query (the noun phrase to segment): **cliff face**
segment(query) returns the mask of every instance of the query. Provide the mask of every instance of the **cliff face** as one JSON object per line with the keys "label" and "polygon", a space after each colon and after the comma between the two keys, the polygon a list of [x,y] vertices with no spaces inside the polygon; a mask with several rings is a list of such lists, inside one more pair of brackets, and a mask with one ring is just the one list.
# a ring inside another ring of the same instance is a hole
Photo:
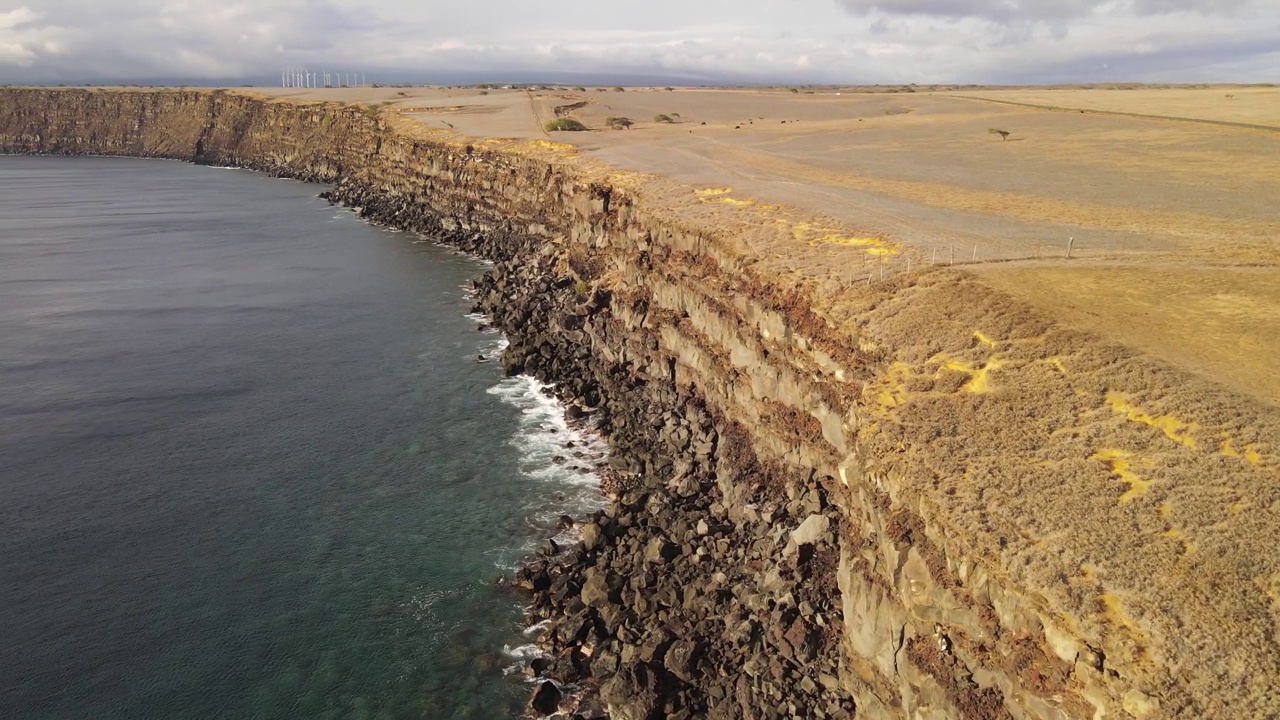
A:
{"label": "cliff face", "polygon": [[[670,686],[704,688],[666,703],[667,715],[727,712],[723,717],[838,716],[846,697],[867,717],[1266,717],[1280,693],[1280,570],[1274,557],[1222,558],[1280,526],[1280,500],[1270,458],[1277,427],[1246,400],[1207,401],[1194,382],[1046,323],[961,274],[940,270],[867,287],[835,287],[802,275],[767,271],[730,233],[683,217],[600,173],[537,151],[425,134],[367,108],[269,101],[238,93],[0,90],[0,151],[162,157],[240,167],[336,185],[331,197],[378,221],[438,236],[500,261],[482,288],[482,304],[513,337],[507,367],[560,381],[598,419],[618,451],[620,508],[591,526],[604,537],[573,557],[556,612],[589,620],[592,629],[555,641],[578,652],[595,643],[596,674],[621,717],[656,717]],[[656,568],[693,586],[712,586],[700,601],[681,588],[645,595],[627,580]],[[679,638],[658,639],[642,615],[697,633],[700,645],[677,648]],[[680,505],[675,527],[641,519],[666,516],[654,504]],[[1183,476],[1229,478],[1208,492]],[[1221,494],[1205,516],[1204,492]]]}

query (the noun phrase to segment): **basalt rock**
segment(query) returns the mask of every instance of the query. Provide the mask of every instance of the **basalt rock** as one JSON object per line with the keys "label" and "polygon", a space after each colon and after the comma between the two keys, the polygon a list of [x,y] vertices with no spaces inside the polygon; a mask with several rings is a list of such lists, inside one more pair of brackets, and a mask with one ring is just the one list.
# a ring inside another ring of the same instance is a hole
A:
{"label": "basalt rock", "polygon": [[[611,447],[602,485],[616,502],[586,521],[577,550],[551,547],[513,580],[533,593],[533,618],[553,621],[547,642],[555,660],[538,671],[577,680],[579,715],[592,717],[599,699],[619,718],[825,718],[1012,717],[1024,718],[1274,716],[1280,666],[1273,623],[1280,576],[1271,553],[1246,553],[1248,566],[1225,562],[1228,530],[1245,521],[1273,529],[1274,477],[1241,498],[1225,498],[1192,549],[1152,506],[1138,525],[1139,503],[1119,504],[1114,462],[1088,451],[1045,456],[1047,443],[1096,432],[1063,432],[1090,416],[1128,424],[1124,452],[1155,469],[1167,458],[1203,474],[1271,473],[1268,435],[1257,440],[1252,471],[1244,448],[1222,439],[1235,427],[1200,413],[1202,445],[1233,449],[1205,459],[1115,392],[1142,399],[1159,377],[1131,356],[1091,355],[1085,340],[1033,319],[1019,337],[1006,300],[948,272],[868,292],[828,279],[769,273],[724,230],[645,201],[601,176],[514,144],[507,151],[412,131],[359,106],[275,101],[223,91],[131,91],[0,89],[0,152],[126,155],[232,165],[333,185],[325,196],[373,221],[425,235],[494,262],[473,285],[476,308],[509,338],[501,368],[545,380]],[[1130,565],[1111,561],[1120,551],[1063,518],[1067,511],[1108,513],[1122,530],[1142,529],[1153,542],[1124,545]],[[1079,403],[1052,417],[1029,410],[1045,381]],[[1014,463],[997,463],[974,446],[999,442],[1015,428],[1024,435]],[[1085,510],[1062,498],[1060,472],[1088,480]],[[1126,369],[1074,385],[1066,372],[1089,364]],[[1060,355],[1016,355],[1020,343],[1051,336]],[[1034,493],[981,479],[1038,478]],[[1004,386],[1003,395],[975,391],[988,369]],[[1058,503],[1017,517],[1002,507]],[[1165,580],[1132,568],[1177,568]],[[1048,552],[1038,545],[1051,538],[1072,553]],[[1104,592],[1124,575],[1127,592]],[[980,422],[999,409],[1005,422]]]}

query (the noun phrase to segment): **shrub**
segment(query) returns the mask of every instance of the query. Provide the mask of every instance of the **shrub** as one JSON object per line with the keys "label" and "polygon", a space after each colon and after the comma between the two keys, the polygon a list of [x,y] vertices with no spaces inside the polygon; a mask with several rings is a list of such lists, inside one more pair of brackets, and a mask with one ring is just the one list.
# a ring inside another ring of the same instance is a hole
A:
{"label": "shrub", "polygon": [[665,123],[669,124],[675,122],[672,117],[665,114],[659,114],[654,117],[654,122],[659,123]]}
{"label": "shrub", "polygon": [[579,121],[572,118],[559,118],[548,122],[544,126],[544,130],[548,132],[565,131],[585,131],[589,129]]}
{"label": "shrub", "polygon": [[796,88],[791,88],[790,87],[789,92],[793,94],[798,94],[799,90]]}
{"label": "shrub", "polygon": [[605,122],[607,126],[613,129],[628,129],[634,124],[629,118],[623,117],[617,117],[611,116],[606,118]]}
{"label": "shrub", "polygon": [[484,96],[488,95],[490,91],[485,90],[481,90],[478,95]]}
{"label": "shrub", "polygon": [[674,90],[674,88],[670,86],[668,86],[664,88],[666,91],[670,92]]}
{"label": "shrub", "polygon": [[991,134],[995,134],[1001,136],[1002,140],[1007,140],[1011,133],[1007,131],[995,128],[989,128],[988,132]]}
{"label": "shrub", "polygon": [[612,91],[619,92],[623,92],[625,91],[623,87],[619,86],[615,86]]}

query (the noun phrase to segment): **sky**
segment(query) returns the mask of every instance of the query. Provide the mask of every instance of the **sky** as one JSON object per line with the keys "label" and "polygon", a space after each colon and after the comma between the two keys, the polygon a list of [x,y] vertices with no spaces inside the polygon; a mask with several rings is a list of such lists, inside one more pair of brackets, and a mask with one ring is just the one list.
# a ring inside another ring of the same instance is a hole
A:
{"label": "sky", "polygon": [[804,84],[1150,82],[1280,82],[1280,0],[631,0],[143,0],[0,0],[0,83],[134,82],[160,78],[191,83],[276,80],[286,66],[321,71],[363,71],[372,82],[564,81],[590,77],[690,84],[733,83]]}

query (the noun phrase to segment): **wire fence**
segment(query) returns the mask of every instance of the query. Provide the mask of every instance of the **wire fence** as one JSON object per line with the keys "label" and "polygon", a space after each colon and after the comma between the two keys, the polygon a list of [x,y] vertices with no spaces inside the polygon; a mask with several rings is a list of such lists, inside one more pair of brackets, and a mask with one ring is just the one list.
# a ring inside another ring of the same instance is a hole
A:
{"label": "wire fence", "polygon": [[1007,241],[985,240],[977,242],[913,241],[910,246],[902,245],[897,252],[860,253],[859,266],[854,269],[854,279],[871,285],[915,272],[921,272],[938,267],[1041,261],[1059,263],[1137,260],[1151,251],[1160,249],[1155,243],[1138,239],[1092,238],[1086,241],[1073,235],[1058,239],[1039,241],[1011,240]]}

